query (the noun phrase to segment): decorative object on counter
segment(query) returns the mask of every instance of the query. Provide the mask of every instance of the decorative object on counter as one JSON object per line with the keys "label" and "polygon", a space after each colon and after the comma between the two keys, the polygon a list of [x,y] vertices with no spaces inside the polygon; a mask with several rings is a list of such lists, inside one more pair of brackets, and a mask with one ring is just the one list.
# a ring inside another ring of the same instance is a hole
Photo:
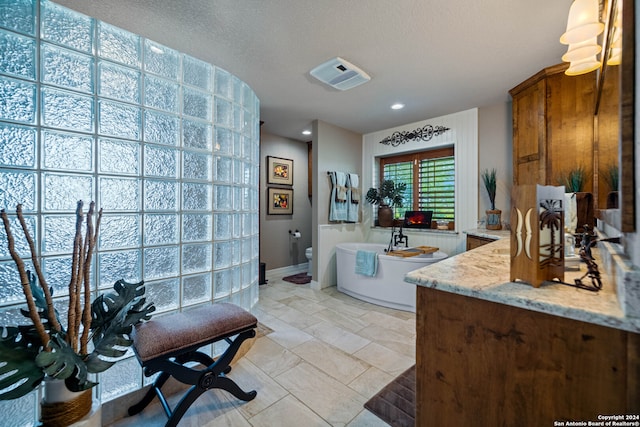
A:
{"label": "decorative object on counter", "polygon": [[[27,269],[16,248],[10,220],[5,210],[1,211],[9,252],[17,268],[28,309],[21,313],[32,321],[29,325],[3,326],[0,341],[0,400],[19,398],[36,389],[44,379],[48,377],[42,409],[42,420],[48,425],[69,425],[87,416],[92,409],[91,389],[97,384],[89,379],[90,374],[105,371],[124,356],[132,344],[131,334],[133,326],[150,318],[155,308],[152,303],[146,303],[144,282],[130,283],[119,280],[114,284],[114,292],[99,295],[91,304],[90,298],[93,291],[91,266],[103,211],[95,212],[95,205],[92,201],[84,221],[83,202],[79,200],[76,211],[75,232],[71,265],[67,318],[65,323],[55,307],[52,292],[43,273],[35,244],[25,221],[21,205],[17,206],[16,213],[31,254],[31,261],[35,274]],[[70,401],[50,393],[60,381],[71,393],[61,393],[70,396]]]}
{"label": "decorative object on counter", "polygon": [[395,147],[412,140],[418,140],[427,141],[431,140],[434,136],[438,136],[451,129],[443,126],[433,126],[428,124],[413,131],[398,131],[380,141],[381,144],[388,145]]}
{"label": "decorative object on counter", "polygon": [[513,186],[512,192],[510,281],[515,281],[519,279],[536,287],[540,286],[542,282],[557,279],[562,281],[564,277],[564,221],[563,204],[565,199],[563,187],[532,185]]}
{"label": "decorative object on counter", "polygon": [[293,160],[277,157],[267,156],[267,183],[270,184],[293,185]]}
{"label": "decorative object on counter", "polygon": [[490,171],[486,169],[482,172],[481,176],[488,194],[491,205],[491,209],[486,211],[487,219],[486,228],[492,230],[502,230],[501,217],[502,211],[495,208],[495,201],[497,185],[496,173],[497,173],[495,168]]}
{"label": "decorative object on counter", "polygon": [[268,187],[267,208],[267,214],[272,215],[293,215],[293,189],[278,188],[274,187]]}
{"label": "decorative object on counter", "polygon": [[606,168],[604,175],[604,179],[608,186],[610,191],[607,196],[606,203],[606,209],[619,209],[619,168],[617,164],[612,164]]}
{"label": "decorative object on counter", "polygon": [[[602,284],[600,272],[598,266],[593,257],[591,250],[593,246],[599,242],[603,242],[620,243],[620,238],[614,238],[596,239],[591,227],[585,226],[585,230],[581,236],[581,246],[579,251],[580,259],[587,265],[587,271],[582,277],[574,279],[574,284],[561,281],[558,281],[559,283],[590,291],[597,292],[602,289]],[[583,282],[584,277],[589,277],[591,280],[591,284],[587,284]]]}
{"label": "decorative object on counter", "polygon": [[393,212],[392,207],[402,207],[404,198],[404,192],[406,189],[406,184],[401,182],[397,184],[392,180],[384,180],[381,184],[379,189],[373,187],[369,189],[366,195],[367,202],[375,205],[379,205],[378,212],[378,225],[385,227],[389,227],[394,225]]}

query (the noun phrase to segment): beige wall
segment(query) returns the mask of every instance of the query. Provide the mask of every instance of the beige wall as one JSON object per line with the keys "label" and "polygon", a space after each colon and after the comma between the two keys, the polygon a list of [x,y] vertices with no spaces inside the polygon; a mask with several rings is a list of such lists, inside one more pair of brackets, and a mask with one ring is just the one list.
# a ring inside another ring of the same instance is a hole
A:
{"label": "beige wall", "polygon": [[[497,174],[496,209],[502,210],[502,223],[509,223],[510,207],[510,195],[513,179],[512,154],[512,104],[509,102],[478,108],[479,164],[479,173],[486,169],[490,170],[495,167]],[[478,220],[486,221],[485,211],[490,209],[490,202],[482,180],[478,178],[478,193],[479,197],[478,210]]]}
{"label": "beige wall", "polygon": [[[262,132],[261,137],[260,162],[260,261],[265,263],[268,270],[303,264],[307,262],[305,255],[305,249],[311,246],[312,233],[311,208],[311,202],[308,197],[308,167],[307,144],[302,142]],[[267,156],[274,156],[293,160],[293,188],[294,192],[293,207],[293,215],[267,215],[267,201],[266,160]],[[289,237],[288,230],[297,230],[301,231],[301,239],[293,239]]]}
{"label": "beige wall", "polygon": [[[315,121],[313,125],[313,154],[314,174],[313,197],[314,201],[313,218],[314,229],[313,244],[314,252],[313,287],[320,288],[336,285],[335,244],[341,242],[356,241],[363,241],[360,225],[343,223],[329,223],[329,200],[331,192],[331,184],[327,171],[340,171],[358,174],[362,183],[362,135],[321,121]],[[363,188],[361,183],[360,187],[361,193]]]}

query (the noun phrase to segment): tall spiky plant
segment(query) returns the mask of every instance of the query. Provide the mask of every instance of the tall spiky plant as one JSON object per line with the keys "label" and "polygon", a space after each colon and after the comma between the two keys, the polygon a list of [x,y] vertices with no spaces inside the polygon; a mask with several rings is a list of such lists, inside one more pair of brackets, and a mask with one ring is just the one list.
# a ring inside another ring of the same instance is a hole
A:
{"label": "tall spiky plant", "polygon": [[565,192],[569,193],[582,192],[587,179],[587,175],[585,167],[581,165],[575,168],[568,171],[560,174],[559,183],[560,184],[565,186]]}
{"label": "tall spiky plant", "polygon": [[495,210],[495,202],[497,183],[497,177],[496,179],[497,172],[495,168],[490,171],[486,168],[481,174],[481,176],[488,194],[490,200],[491,206],[491,210]]}
{"label": "tall spiky plant", "polygon": [[603,176],[610,188],[610,191],[618,191],[619,187],[619,168],[617,164],[612,164],[606,168],[606,170]]}

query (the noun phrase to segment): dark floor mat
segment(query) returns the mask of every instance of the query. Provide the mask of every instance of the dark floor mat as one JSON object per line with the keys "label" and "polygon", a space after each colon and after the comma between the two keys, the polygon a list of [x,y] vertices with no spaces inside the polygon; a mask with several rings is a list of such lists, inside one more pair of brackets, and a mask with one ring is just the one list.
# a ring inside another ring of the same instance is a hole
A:
{"label": "dark floor mat", "polygon": [[378,393],[365,403],[364,407],[393,427],[415,427],[415,386],[416,382],[414,365],[399,376],[386,386]]}

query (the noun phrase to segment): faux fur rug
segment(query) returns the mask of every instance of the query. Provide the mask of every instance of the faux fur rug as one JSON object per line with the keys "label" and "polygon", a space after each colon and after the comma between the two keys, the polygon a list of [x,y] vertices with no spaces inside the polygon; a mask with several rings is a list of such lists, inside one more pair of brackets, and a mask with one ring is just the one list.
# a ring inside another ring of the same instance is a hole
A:
{"label": "faux fur rug", "polygon": [[365,403],[364,407],[393,427],[415,427],[415,386],[416,382],[414,365],[399,376],[386,386],[378,393]]}
{"label": "faux fur rug", "polygon": [[311,282],[312,277],[308,275],[305,271],[304,273],[299,273],[294,275],[283,277],[283,279],[282,280],[290,282],[296,284],[307,284]]}

